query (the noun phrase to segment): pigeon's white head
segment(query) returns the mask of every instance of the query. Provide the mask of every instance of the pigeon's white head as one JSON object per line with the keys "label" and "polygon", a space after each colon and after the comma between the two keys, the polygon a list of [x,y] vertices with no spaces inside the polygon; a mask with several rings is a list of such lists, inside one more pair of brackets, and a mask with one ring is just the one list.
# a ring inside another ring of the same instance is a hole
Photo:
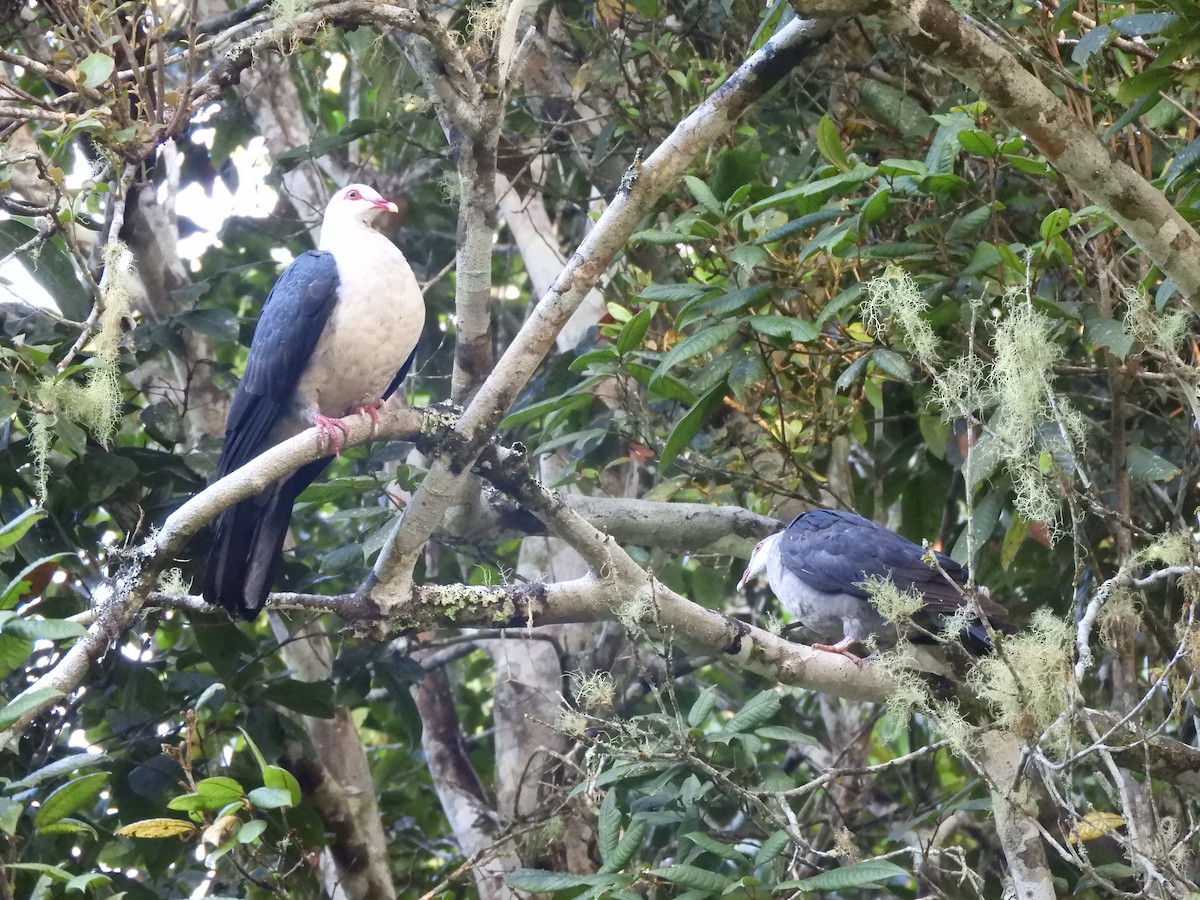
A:
{"label": "pigeon's white head", "polygon": [[356,227],[371,227],[371,223],[380,212],[398,213],[398,208],[395,203],[385,199],[371,187],[361,184],[351,184],[335,193],[328,203],[324,216],[322,227],[322,242],[324,243],[326,234]]}
{"label": "pigeon's white head", "polygon": [[746,568],[737,586],[737,591],[742,591],[752,579],[766,569],[770,555],[777,541],[784,532],[777,532],[760,541],[754,548]]}

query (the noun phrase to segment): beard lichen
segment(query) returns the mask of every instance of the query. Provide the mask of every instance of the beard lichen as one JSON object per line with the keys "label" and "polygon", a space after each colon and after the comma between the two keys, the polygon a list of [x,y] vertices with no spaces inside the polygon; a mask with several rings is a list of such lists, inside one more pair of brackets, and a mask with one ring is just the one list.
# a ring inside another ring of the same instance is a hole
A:
{"label": "beard lichen", "polygon": [[[121,417],[122,404],[119,367],[120,347],[124,334],[123,324],[131,312],[130,293],[131,257],[124,245],[116,243],[105,249],[106,271],[102,286],[97,328],[90,345],[92,356],[87,362],[58,376],[44,379],[36,391],[35,400],[40,410],[32,420],[30,445],[34,462],[38,496],[44,503],[48,482],[48,459],[53,443],[53,430],[61,419],[86,427],[101,446],[108,447],[115,436]],[[76,372],[82,374],[82,384],[71,378]]]}
{"label": "beard lichen", "polygon": [[924,600],[913,591],[901,591],[889,577],[879,577],[873,576],[856,585],[868,593],[871,603],[887,622],[894,624],[909,620],[924,607]]}
{"label": "beard lichen", "polygon": [[923,366],[930,366],[937,362],[938,338],[924,315],[928,309],[928,303],[911,276],[899,267],[889,266],[883,274],[867,283],[867,299],[862,302],[860,307],[863,320],[870,331],[878,336],[885,330],[887,323],[894,322],[906,343]]}
{"label": "beard lichen", "polygon": [[1002,652],[977,659],[968,677],[968,685],[992,710],[996,724],[1022,736],[1031,736],[1043,730],[1058,718],[1068,705],[1070,696],[1072,625],[1043,608],[1035,611],[1027,628],[1004,639]]}

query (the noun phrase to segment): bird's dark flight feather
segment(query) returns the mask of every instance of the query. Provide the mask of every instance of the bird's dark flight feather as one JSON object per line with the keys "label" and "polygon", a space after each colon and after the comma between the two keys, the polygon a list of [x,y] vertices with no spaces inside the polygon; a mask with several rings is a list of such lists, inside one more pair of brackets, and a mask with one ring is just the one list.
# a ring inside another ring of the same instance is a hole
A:
{"label": "bird's dark flight feather", "polygon": [[[847,594],[867,601],[869,593],[859,585],[871,578],[888,578],[902,591],[918,593],[925,601],[925,609],[916,617],[919,622],[952,614],[963,606],[963,596],[956,585],[965,586],[968,580],[968,571],[947,555],[934,551],[941,571],[924,562],[925,549],[874,522],[847,511],[817,509],[803,513],[791,522],[777,545],[785,567],[812,588],[832,595]],[[983,613],[995,627],[1008,631],[1005,608],[981,593],[977,598]],[[963,638],[983,651],[991,647],[986,631],[980,623],[966,628]],[[937,631],[939,626],[930,620],[930,630]]]}
{"label": "bird's dark flight feather", "polygon": [[[310,358],[337,298],[338,272],[332,253],[309,251],[300,255],[281,275],[265,302],[253,339],[246,368],[231,405],[217,477],[222,477],[258,456],[271,445],[273,432],[288,413],[293,391]],[[294,500],[330,462],[326,458],[304,466],[286,480],[224,512],[216,521],[214,542],[203,590],[205,600],[249,620],[254,618],[265,601],[272,577],[277,570]]]}

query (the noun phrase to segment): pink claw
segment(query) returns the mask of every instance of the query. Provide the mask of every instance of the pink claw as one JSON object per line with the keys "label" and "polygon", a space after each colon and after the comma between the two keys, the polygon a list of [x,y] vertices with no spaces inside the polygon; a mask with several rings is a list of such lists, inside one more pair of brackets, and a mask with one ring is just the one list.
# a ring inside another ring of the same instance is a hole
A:
{"label": "pink claw", "polygon": [[340,457],[341,444],[342,438],[338,436],[336,429],[341,431],[344,438],[349,438],[350,430],[342,419],[326,417],[322,413],[314,416],[313,423],[318,429],[318,438],[320,446],[324,446],[327,440],[336,457]]}
{"label": "pink claw", "polygon": [[379,415],[378,410],[383,406],[383,400],[379,399],[374,404],[359,406],[353,412],[366,415],[371,419],[372,425],[372,433],[378,427],[379,421]]}

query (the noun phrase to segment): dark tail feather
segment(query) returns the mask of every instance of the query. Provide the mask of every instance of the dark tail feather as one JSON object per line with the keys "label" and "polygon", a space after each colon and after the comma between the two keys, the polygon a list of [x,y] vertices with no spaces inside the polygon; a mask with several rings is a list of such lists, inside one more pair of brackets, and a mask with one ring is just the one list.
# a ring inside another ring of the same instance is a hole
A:
{"label": "dark tail feather", "polygon": [[332,460],[325,458],[307,464],[286,480],[272,486],[258,496],[250,498],[225,511],[216,521],[214,540],[205,577],[203,596],[208,603],[225,608],[229,613],[250,621],[256,617],[264,604],[278,570],[294,503],[299,495],[326,467]]}

